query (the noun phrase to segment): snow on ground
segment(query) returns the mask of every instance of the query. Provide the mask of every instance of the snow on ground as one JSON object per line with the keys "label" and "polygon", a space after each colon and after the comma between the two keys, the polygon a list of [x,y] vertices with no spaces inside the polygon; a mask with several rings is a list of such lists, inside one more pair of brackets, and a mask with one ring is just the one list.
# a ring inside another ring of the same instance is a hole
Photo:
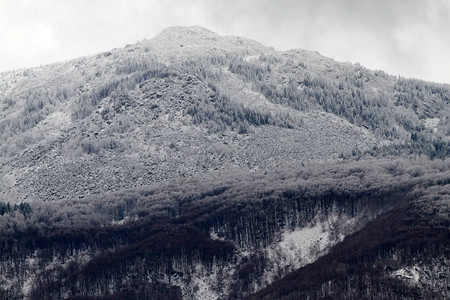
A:
{"label": "snow on ground", "polygon": [[275,114],[289,115],[299,122],[304,113],[290,107],[273,103],[262,94],[252,90],[251,83],[243,82],[238,75],[234,74],[226,68],[221,68],[223,78],[218,84],[219,89],[230,98],[231,101],[238,103],[246,107],[264,112]]}
{"label": "snow on ground", "polygon": [[267,249],[268,253],[268,259],[272,262],[273,268],[268,270],[265,275],[267,283],[272,282],[277,276],[285,274],[313,262],[326,253],[336,243],[343,240],[346,232],[346,227],[354,224],[356,220],[345,215],[332,214],[327,217],[319,215],[307,226],[292,230],[286,229],[282,232],[280,240],[274,243]]}
{"label": "snow on ground", "polygon": [[[221,36],[207,29],[198,26],[184,27],[179,27],[175,26],[163,30],[160,34],[148,41],[143,41],[149,52],[168,64],[174,62],[192,59],[192,56],[199,56],[204,57],[210,54],[215,55],[219,53],[235,52],[244,54],[248,53],[256,55],[260,53],[272,52],[273,50],[255,41],[240,37],[228,36]],[[138,49],[133,49],[131,44],[129,50],[138,51]]]}
{"label": "snow on ground", "polygon": [[255,55],[249,55],[245,57],[244,56],[244,61],[249,62],[256,60],[258,60],[260,56],[259,54]]}
{"label": "snow on ground", "polygon": [[[278,239],[265,249],[255,249],[243,248],[239,249],[238,258],[238,262],[246,258],[259,251],[263,253],[268,260],[266,269],[259,283],[255,282],[254,291],[260,290],[282,276],[316,260],[321,256],[327,253],[330,248],[337,243],[343,240],[345,236],[349,233],[350,228],[355,228],[356,219],[343,214],[335,214],[323,215],[317,215],[310,223],[303,227],[298,227],[293,230],[286,228],[281,231]],[[214,272],[207,273],[196,271],[196,274],[192,274],[193,278],[193,283],[182,291],[185,299],[218,299],[220,296],[216,289],[211,289],[211,285],[215,282],[221,282],[224,293],[229,288],[231,281],[226,282],[221,280],[217,281],[217,268]],[[222,274],[223,278],[231,278],[236,270],[237,264],[228,266],[226,270],[222,270]],[[223,240],[217,231],[211,231],[209,236],[213,239],[218,239]],[[196,291],[195,294],[187,293],[188,289]]]}
{"label": "snow on ground", "polygon": [[[318,149],[329,149],[336,154],[353,148],[356,146],[360,149],[366,149],[376,144],[381,145],[386,143],[377,138],[368,130],[362,127],[355,126],[346,120],[333,114],[318,110],[300,111],[286,105],[277,104],[272,102],[262,94],[253,90],[251,84],[247,82],[243,82],[238,75],[234,74],[226,68],[221,68],[221,72],[223,77],[218,86],[221,93],[227,95],[232,102],[238,103],[243,106],[258,111],[271,114],[275,116],[282,116],[291,120],[296,132],[288,131],[289,138],[296,136],[301,136],[301,147],[294,147],[297,149],[306,149],[309,145],[313,147],[313,152],[317,153]],[[292,143],[281,143],[277,139],[277,143],[284,145]],[[268,132],[268,127],[264,126],[264,132]],[[349,146],[343,146],[344,142],[349,142]],[[304,141],[312,137],[312,140],[307,143]],[[280,131],[273,136],[280,137]],[[323,155],[330,158],[330,153]],[[279,130],[286,131],[284,128]],[[324,145],[320,145],[323,141]]]}
{"label": "snow on ground", "polygon": [[426,118],[424,122],[426,127],[429,128],[433,128],[437,127],[438,124],[440,120],[440,118]]}
{"label": "snow on ground", "polygon": [[195,299],[202,300],[218,299],[219,297],[218,293],[212,289],[211,280],[216,277],[214,273],[212,276],[195,277],[193,281],[193,285],[196,287],[193,289],[194,297]]}
{"label": "snow on ground", "polygon": [[171,284],[178,286],[181,288],[183,299],[210,300],[221,299],[225,297],[230,287],[235,269],[235,265],[230,265],[225,267],[217,266],[215,263],[212,268],[208,269],[200,263],[194,267],[192,272],[189,275],[185,274],[181,275],[175,274],[171,277]]}
{"label": "snow on ground", "polygon": [[[401,280],[408,285],[418,287],[424,290],[437,292],[443,296],[443,299],[450,299],[450,262],[448,258],[444,256],[438,256],[425,263],[419,260],[414,264],[405,266],[387,274],[388,277],[400,279]],[[392,260],[399,260],[395,255]]]}
{"label": "snow on ground", "polygon": [[61,133],[61,131],[66,129],[70,127],[71,125],[71,118],[68,112],[63,111],[61,110],[62,111],[57,111],[52,113],[49,115],[41,122],[36,126],[36,129],[42,131],[49,133],[50,135],[59,136]]}
{"label": "snow on ground", "polygon": [[[27,277],[22,281],[18,279],[16,280],[12,279],[15,275],[13,272],[1,274],[4,276],[3,280],[0,280],[0,291],[2,288],[6,290],[10,288],[11,286],[16,285],[20,287],[22,291],[23,296],[28,299],[34,283],[42,274],[53,269],[60,267],[67,268],[71,261],[77,261],[80,266],[83,266],[89,262],[92,257],[88,250],[83,250],[70,257],[66,259],[64,263],[60,259],[55,256],[52,261],[47,263],[44,269],[39,268],[42,263],[38,260],[39,255],[37,251],[36,251],[25,259],[25,263],[28,265],[27,272]],[[0,269],[2,269],[1,265]]]}
{"label": "snow on ground", "polygon": [[425,127],[432,129],[435,134],[437,131],[437,127],[440,120],[440,118],[428,118],[424,120]]}
{"label": "snow on ground", "polygon": [[[29,275],[29,276],[25,281],[22,286],[22,289],[23,295],[28,296],[29,296],[31,291],[32,285],[36,277],[30,274]],[[37,251],[35,251],[32,255],[26,258],[26,264],[28,264],[32,270],[37,270],[38,266]]]}
{"label": "snow on ground", "polygon": [[329,231],[325,230],[319,222],[316,226],[297,229],[291,232],[283,232],[282,240],[277,245],[286,256],[286,261],[294,263],[297,260],[301,260],[307,263],[312,262],[316,252],[321,251],[329,244]]}
{"label": "snow on ground", "polygon": [[420,276],[420,267],[418,266],[408,266],[403,268],[402,268],[394,272],[393,273],[394,276],[403,280],[406,280],[412,283],[416,284],[419,282]]}

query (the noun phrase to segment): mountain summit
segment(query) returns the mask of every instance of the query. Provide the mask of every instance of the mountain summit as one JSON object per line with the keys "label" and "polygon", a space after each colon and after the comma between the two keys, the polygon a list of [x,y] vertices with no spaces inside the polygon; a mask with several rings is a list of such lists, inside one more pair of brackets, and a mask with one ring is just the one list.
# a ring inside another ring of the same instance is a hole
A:
{"label": "mountain summit", "polygon": [[154,51],[162,51],[166,55],[173,55],[180,56],[184,59],[188,59],[188,56],[216,55],[228,53],[237,53],[251,55],[259,53],[265,53],[272,52],[273,50],[261,44],[251,40],[239,37],[222,36],[202,27],[198,26],[186,27],[179,26],[167,28],[159,34],[148,42],[147,46]]}
{"label": "mountain summit", "polygon": [[163,30],[163,31],[153,38],[154,40],[167,39],[172,39],[187,40],[194,39],[198,38],[203,40],[208,39],[217,39],[221,36],[208,29],[200,26],[188,26],[190,27],[182,26],[172,26],[174,27],[169,27]]}

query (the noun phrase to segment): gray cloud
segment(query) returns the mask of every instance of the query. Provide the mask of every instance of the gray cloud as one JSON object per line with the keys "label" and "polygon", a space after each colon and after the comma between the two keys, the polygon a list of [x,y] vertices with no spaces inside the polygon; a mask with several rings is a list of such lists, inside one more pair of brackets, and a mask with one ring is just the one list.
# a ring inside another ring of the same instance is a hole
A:
{"label": "gray cloud", "polygon": [[165,27],[175,25],[201,25],[221,34],[246,36],[278,49],[303,48],[318,51],[337,60],[359,62],[373,69],[383,69],[392,74],[450,83],[450,39],[448,33],[450,26],[450,2],[446,0],[413,0],[403,1],[385,0],[371,1],[349,0],[242,0],[194,0],[190,1],[174,0],[147,1],[143,0],[79,0],[75,1],[55,0],[0,0],[0,70],[36,65],[95,53],[154,36]]}

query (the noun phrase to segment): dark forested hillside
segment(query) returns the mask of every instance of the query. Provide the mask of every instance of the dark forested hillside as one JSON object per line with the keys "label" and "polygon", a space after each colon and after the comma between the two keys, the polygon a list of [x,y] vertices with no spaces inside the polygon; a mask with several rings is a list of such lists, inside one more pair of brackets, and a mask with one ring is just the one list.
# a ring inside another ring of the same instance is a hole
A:
{"label": "dark forested hillside", "polygon": [[[311,297],[347,296],[347,281],[355,283],[353,297],[361,296],[360,286],[370,286],[376,293],[411,297],[423,293],[447,295],[438,278],[441,274],[429,274],[426,268],[441,268],[448,257],[448,200],[450,181],[448,162],[430,163],[422,161],[394,160],[361,160],[343,163],[310,167],[295,166],[266,172],[225,174],[219,179],[173,182],[87,199],[25,204],[4,213],[1,218],[1,292],[4,298],[27,296],[31,299],[51,299],[80,296],[126,296],[142,299],[197,297],[199,288],[198,277],[212,285],[204,293],[216,296],[242,297],[277,279],[314,258],[327,254],[257,294],[256,298],[298,297],[300,291]],[[307,232],[317,226],[328,233],[320,236],[327,241],[313,241],[306,252],[299,251],[302,247],[291,242],[298,260],[295,266],[283,266],[279,260],[289,259],[289,250],[281,246],[291,233]],[[413,285],[396,274],[418,265],[431,281]],[[293,284],[300,289],[285,288]]]}
{"label": "dark forested hillside", "polygon": [[166,29],[156,37],[99,54],[36,68],[0,73],[0,299],[273,299],[320,298],[324,299],[383,298],[411,299],[448,297],[448,275],[450,86],[396,77],[355,64],[338,62],[308,50],[278,51],[245,38],[221,36],[201,27],[175,27]]}
{"label": "dark forested hillside", "polygon": [[435,196],[441,202],[436,206],[430,202],[409,204],[389,211],[370,222],[361,230],[347,237],[339,244],[332,248],[328,254],[320,258],[315,262],[296,271],[247,299],[378,299],[445,299],[449,297],[448,283],[449,279],[449,263],[450,251],[449,246],[450,236],[448,214],[448,207],[442,206],[443,201],[448,202],[448,187],[440,192],[440,196]]}

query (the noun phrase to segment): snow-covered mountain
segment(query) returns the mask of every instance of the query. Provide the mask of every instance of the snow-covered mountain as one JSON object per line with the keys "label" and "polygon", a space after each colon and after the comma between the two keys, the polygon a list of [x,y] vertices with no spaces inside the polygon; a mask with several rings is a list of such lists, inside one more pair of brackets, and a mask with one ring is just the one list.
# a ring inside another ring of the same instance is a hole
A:
{"label": "snow-covered mountain", "polygon": [[[0,73],[0,231],[1,237],[0,292],[1,298],[50,298],[97,299],[126,297],[140,299],[240,299],[260,290],[255,298],[326,297],[345,294],[342,290],[351,276],[360,280],[352,296],[358,298],[363,285],[392,297],[414,297],[422,293],[448,296],[448,291],[443,291],[448,274],[433,276],[432,269],[441,274],[448,264],[448,249],[442,243],[448,236],[448,200],[449,176],[450,86],[395,77],[354,64],[337,62],[312,51],[303,50],[279,51],[246,38],[222,36],[201,27],[172,27],[153,38],[96,55],[36,68]],[[416,239],[405,244],[381,235],[377,241],[367,244],[366,224],[378,229],[372,232],[376,237],[386,215],[396,217],[399,223],[391,224],[393,235],[403,236],[406,223],[414,232],[431,236],[424,240],[434,248],[428,254]],[[317,284],[310,284],[302,279],[315,263]],[[324,271],[337,258],[338,275]],[[352,246],[356,240],[370,257],[363,257]],[[291,287],[290,280],[302,284],[304,294]],[[390,266],[382,270],[369,268],[368,264]],[[418,223],[408,222],[412,216],[417,216]],[[396,283],[389,285],[382,280],[393,279]],[[430,231],[420,231],[424,223]]]}
{"label": "snow-covered mountain", "polygon": [[302,50],[279,52],[253,41],[237,37],[224,37],[199,27],[173,27],[165,30],[153,39],[93,56],[27,70],[6,72],[0,75],[0,132],[1,186],[0,199],[31,200],[57,199],[85,196],[137,186],[141,186],[162,180],[233,167],[243,167],[251,169],[266,169],[296,161],[328,160],[369,151],[375,153],[413,153],[444,157],[448,154],[449,106],[449,87],[413,80],[396,79],[379,71],[373,72],[357,65],[335,62],[316,53]]}

